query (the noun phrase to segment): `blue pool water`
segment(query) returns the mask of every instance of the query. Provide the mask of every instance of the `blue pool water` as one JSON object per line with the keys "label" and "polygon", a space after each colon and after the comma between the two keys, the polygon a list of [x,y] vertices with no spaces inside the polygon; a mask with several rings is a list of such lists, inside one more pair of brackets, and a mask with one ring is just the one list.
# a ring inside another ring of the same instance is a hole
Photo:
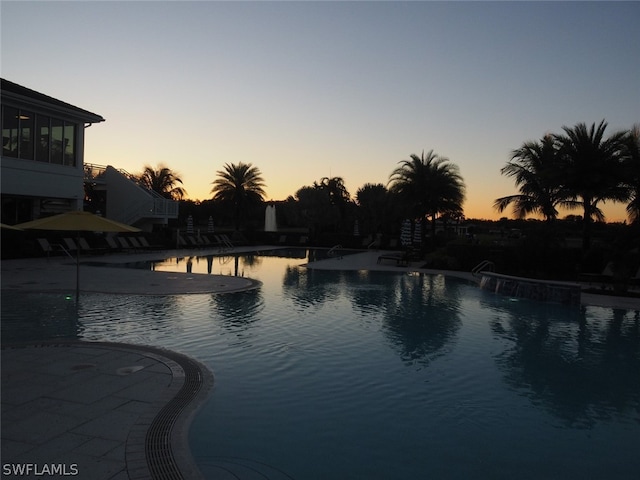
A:
{"label": "blue pool water", "polygon": [[[194,272],[237,273],[263,281],[260,289],[234,294],[143,297],[84,294],[77,311],[62,295],[12,295],[2,299],[2,341],[53,336],[74,336],[87,339],[133,342],[163,346],[194,356],[210,367],[216,376],[213,392],[189,430],[193,455],[208,478],[333,479],[402,479],[406,478],[497,479],[637,478],[640,462],[640,312],[592,307],[583,308],[522,301],[496,296],[464,282],[442,276],[365,272],[316,271],[298,267],[304,259],[254,255],[238,258],[192,258],[190,269]],[[187,259],[173,259],[153,268],[184,270]]]}

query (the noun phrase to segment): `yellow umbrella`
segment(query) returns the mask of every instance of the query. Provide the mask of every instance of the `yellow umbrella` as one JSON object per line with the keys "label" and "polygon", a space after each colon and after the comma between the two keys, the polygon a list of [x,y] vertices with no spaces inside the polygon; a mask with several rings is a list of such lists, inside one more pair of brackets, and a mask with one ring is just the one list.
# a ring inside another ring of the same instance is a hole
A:
{"label": "yellow umbrella", "polygon": [[79,211],[72,211],[15,225],[16,228],[61,231],[74,231],[78,232],[82,231],[93,232],[140,232],[140,229],[96,215],[89,212]]}
{"label": "yellow umbrella", "polygon": [[2,229],[18,231],[19,231],[23,230],[20,228],[2,223],[0,223],[0,228]]}
{"label": "yellow umbrella", "polygon": [[[37,230],[64,231],[75,231],[79,240],[80,231],[89,232],[140,232],[140,229],[93,214],[89,212],[79,211],[72,211],[15,225],[15,228],[26,230],[32,229]],[[76,302],[79,296],[79,247],[76,251]]]}

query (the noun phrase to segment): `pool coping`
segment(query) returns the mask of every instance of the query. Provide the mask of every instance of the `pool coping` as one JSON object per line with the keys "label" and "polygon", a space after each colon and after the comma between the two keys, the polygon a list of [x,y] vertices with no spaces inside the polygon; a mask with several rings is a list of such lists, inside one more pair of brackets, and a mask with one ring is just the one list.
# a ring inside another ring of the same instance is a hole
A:
{"label": "pool coping", "polygon": [[88,341],[57,339],[57,340],[3,344],[0,349],[7,350],[26,348],[87,347],[141,354],[165,365],[170,371],[171,381],[165,391],[154,400],[148,410],[140,415],[129,429],[125,443],[125,465],[129,480],[158,479],[170,480],[187,479],[204,479],[191,453],[188,441],[188,433],[191,423],[197,412],[207,398],[214,382],[213,373],[203,364],[189,356],[165,348],[116,342]]}

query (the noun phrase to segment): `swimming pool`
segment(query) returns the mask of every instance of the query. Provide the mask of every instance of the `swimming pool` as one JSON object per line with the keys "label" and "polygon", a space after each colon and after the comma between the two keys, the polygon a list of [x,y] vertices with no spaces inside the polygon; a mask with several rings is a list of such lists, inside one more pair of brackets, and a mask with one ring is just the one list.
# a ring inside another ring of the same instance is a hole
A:
{"label": "swimming pool", "polygon": [[[316,271],[298,267],[301,258],[253,255],[212,260],[212,273],[234,272],[262,281],[260,289],[224,295],[141,296],[85,294],[78,311],[60,295],[12,295],[2,300],[2,340],[58,336],[141,343],[167,347],[194,356],[214,370],[215,388],[189,430],[192,453],[208,478],[379,479],[422,478],[636,478],[640,467],[640,316],[639,312],[591,307],[581,308],[521,301],[490,294],[462,281],[441,276],[376,272]],[[192,258],[192,271],[207,270],[207,258]],[[174,261],[180,272],[186,263]]]}

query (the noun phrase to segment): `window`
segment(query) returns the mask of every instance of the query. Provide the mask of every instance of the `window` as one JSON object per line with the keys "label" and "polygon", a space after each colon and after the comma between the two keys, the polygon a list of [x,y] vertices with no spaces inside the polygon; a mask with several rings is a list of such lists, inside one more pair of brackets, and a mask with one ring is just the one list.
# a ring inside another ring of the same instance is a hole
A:
{"label": "window", "polygon": [[50,162],[56,164],[63,165],[64,141],[64,122],[59,119],[51,118],[51,147]]}
{"label": "window", "polygon": [[34,126],[35,116],[33,112],[27,112],[21,110],[18,117],[20,129],[20,134],[19,157],[25,159],[33,159],[34,151]]}
{"label": "window", "polygon": [[4,107],[2,111],[2,128],[3,156],[14,157],[18,157],[18,144],[19,120],[18,122],[19,109],[12,107]]}
{"label": "window", "polygon": [[76,166],[76,154],[77,124],[57,118],[39,114],[9,106],[2,106],[2,117],[3,156],[32,160],[69,166]]}
{"label": "window", "polygon": [[48,116],[38,115],[36,119],[36,133],[37,137],[36,156],[36,161],[49,162],[50,148],[50,119]]}
{"label": "window", "polygon": [[64,131],[64,164],[70,166],[75,166],[75,135],[76,125],[65,122]]}

